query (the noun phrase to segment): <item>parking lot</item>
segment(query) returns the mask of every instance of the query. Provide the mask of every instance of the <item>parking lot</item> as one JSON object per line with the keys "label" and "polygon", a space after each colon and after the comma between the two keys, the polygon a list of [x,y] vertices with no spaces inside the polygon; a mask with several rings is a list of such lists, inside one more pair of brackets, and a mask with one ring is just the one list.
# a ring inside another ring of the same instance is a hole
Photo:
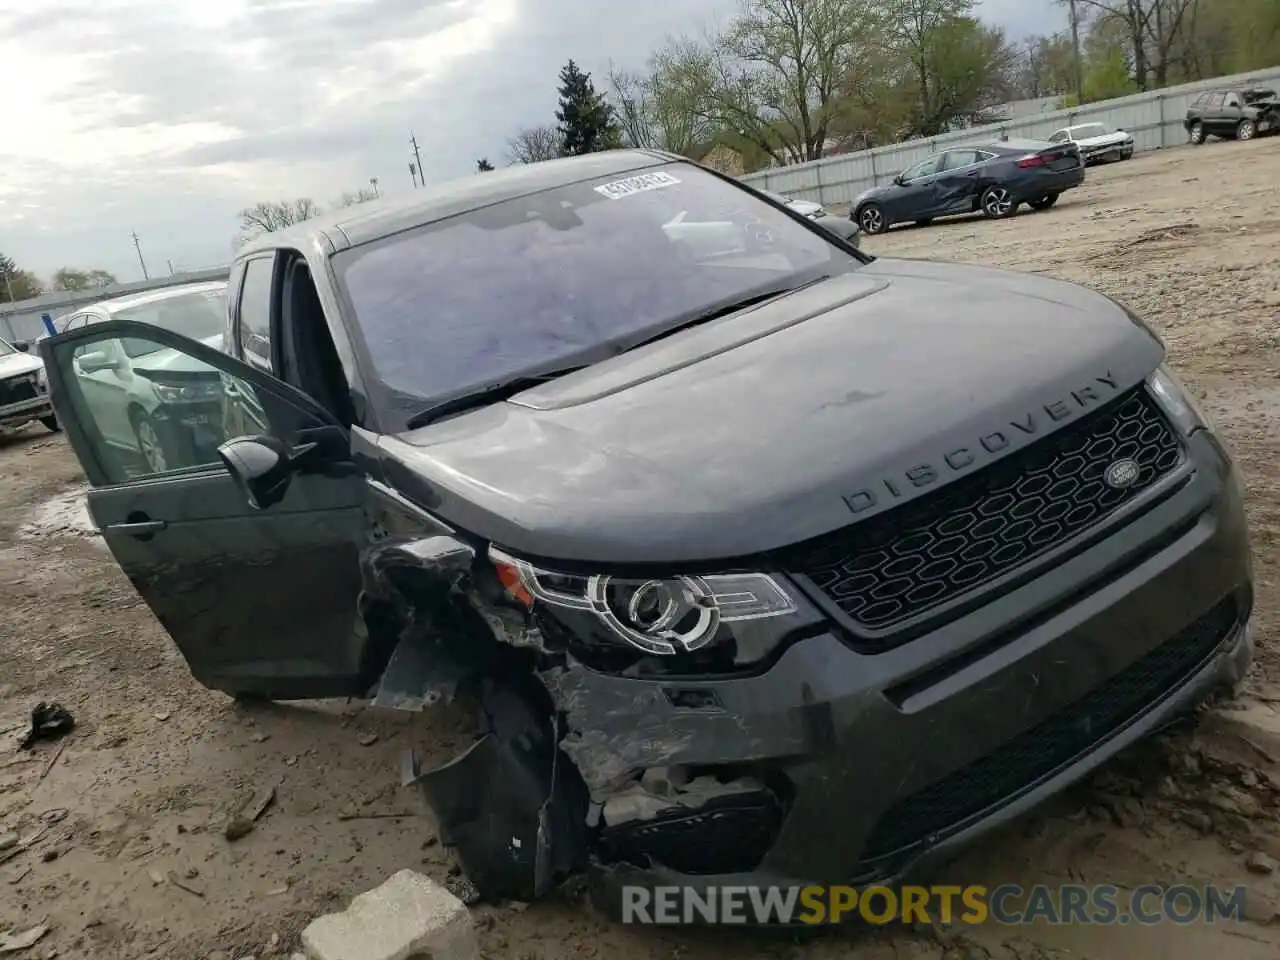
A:
{"label": "parking lot", "polygon": [[[166,636],[84,524],[76,493],[80,472],[63,439],[34,426],[0,441],[0,731],[14,744],[34,703],[57,700],[79,721],[69,738],[26,754],[0,747],[0,831],[40,836],[30,849],[0,865],[0,930],[47,922],[52,929],[30,956],[208,959],[288,955],[303,924],[407,866],[446,880],[452,864],[413,797],[398,788],[398,758],[412,744],[427,763],[445,759],[468,739],[469,720],[459,707],[417,717],[378,713],[353,702],[245,707],[195,685]],[[1065,194],[1054,209],[994,223],[973,217],[864,239],[872,254],[960,260],[1038,272],[1088,284],[1127,302],[1165,336],[1173,361],[1228,439],[1247,479],[1257,569],[1259,662],[1246,697],[1280,704],[1280,474],[1280,139],[1174,149],[1090,170],[1085,187]],[[1280,903],[1280,873],[1265,872],[1266,857],[1280,860],[1280,766],[1262,745],[1248,755],[1210,734],[1171,733],[952,867],[956,883],[1249,885],[1255,918],[1266,921],[1265,902]],[[1272,959],[1280,946],[1280,928],[1260,922],[1228,927],[1139,926],[842,930],[809,941],[626,928],[595,920],[571,892],[543,904],[476,908],[485,955],[493,960],[727,958],[1029,960],[1072,958]],[[247,836],[229,842],[222,833],[222,815],[246,795],[274,786],[275,801]]]}

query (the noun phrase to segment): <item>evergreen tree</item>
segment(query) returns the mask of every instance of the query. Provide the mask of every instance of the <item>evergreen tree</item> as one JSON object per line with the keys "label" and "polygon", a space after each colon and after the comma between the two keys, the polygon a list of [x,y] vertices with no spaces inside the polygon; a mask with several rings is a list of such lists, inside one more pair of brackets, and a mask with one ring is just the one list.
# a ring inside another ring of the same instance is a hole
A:
{"label": "evergreen tree", "polygon": [[612,110],[602,94],[597,93],[591,81],[590,74],[582,71],[571,58],[560,72],[559,108],[556,112],[562,155],[580,155],[616,148],[621,145],[621,135]]}
{"label": "evergreen tree", "polygon": [[482,158],[477,161],[478,172],[489,172],[494,170],[494,167],[487,158]]}

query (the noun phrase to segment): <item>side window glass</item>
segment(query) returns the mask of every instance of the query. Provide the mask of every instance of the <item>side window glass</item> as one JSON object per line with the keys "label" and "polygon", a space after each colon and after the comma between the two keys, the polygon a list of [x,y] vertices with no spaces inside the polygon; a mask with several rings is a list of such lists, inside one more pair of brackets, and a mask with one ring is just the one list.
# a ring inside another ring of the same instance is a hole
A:
{"label": "side window glass", "polygon": [[935,174],[938,170],[942,157],[939,155],[924,160],[910,168],[903,174],[903,178],[909,181]]}
{"label": "side window glass", "polygon": [[301,428],[317,425],[313,417],[265,391],[258,390],[233,372],[242,365],[228,356],[215,365],[140,333],[122,339],[103,329],[102,335],[58,347],[54,357],[73,417],[110,484],[170,473],[224,469],[216,449],[223,441],[240,436],[270,434],[291,440]]}
{"label": "side window glass", "polygon": [[977,161],[978,156],[976,151],[966,150],[964,151],[952,151],[947,153],[945,157],[945,161],[943,169],[950,170],[971,165]]}
{"label": "side window glass", "polygon": [[1239,98],[1234,92],[1226,95],[1225,105],[1228,107],[1238,108],[1242,104]]}
{"label": "side window glass", "polygon": [[1222,108],[1224,99],[1223,94],[1214,94],[1209,97],[1206,103],[1207,108],[1214,110]]}
{"label": "side window glass", "polygon": [[240,287],[239,310],[239,342],[246,361],[268,372],[272,371],[271,352],[271,310],[275,257],[264,257],[248,261]]}

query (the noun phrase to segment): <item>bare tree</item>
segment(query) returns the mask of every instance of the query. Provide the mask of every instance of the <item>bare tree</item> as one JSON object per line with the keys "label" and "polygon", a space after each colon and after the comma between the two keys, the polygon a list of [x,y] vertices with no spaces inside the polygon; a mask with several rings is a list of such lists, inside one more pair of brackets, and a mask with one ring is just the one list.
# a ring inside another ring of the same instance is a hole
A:
{"label": "bare tree", "polygon": [[521,129],[507,141],[508,163],[520,163],[527,164],[551,159],[561,156],[561,137],[555,126],[547,124]]}
{"label": "bare tree", "polygon": [[340,209],[347,208],[363,203],[372,201],[378,199],[378,193],[373,189],[366,189],[362,188],[354,192],[344,192],[333,204],[334,208]]}
{"label": "bare tree", "polygon": [[647,74],[611,69],[609,98],[625,141],[632,146],[665,150],[687,156],[699,156],[709,147],[714,131],[689,101],[676,78],[672,77],[658,57],[650,61],[650,70]]}
{"label": "bare tree", "polygon": [[294,200],[285,200],[274,202],[260,202],[254,206],[240,211],[240,236],[243,241],[267,232],[274,232],[318,216],[322,210],[309,198],[298,198]]}
{"label": "bare tree", "polygon": [[[1140,90],[1167,85],[1169,69],[1183,55],[1179,47],[1196,6],[1196,0],[1074,0],[1078,5],[1090,9],[1096,17],[1114,19],[1124,25],[1132,58],[1134,81]],[[1058,0],[1069,5],[1073,0]]]}

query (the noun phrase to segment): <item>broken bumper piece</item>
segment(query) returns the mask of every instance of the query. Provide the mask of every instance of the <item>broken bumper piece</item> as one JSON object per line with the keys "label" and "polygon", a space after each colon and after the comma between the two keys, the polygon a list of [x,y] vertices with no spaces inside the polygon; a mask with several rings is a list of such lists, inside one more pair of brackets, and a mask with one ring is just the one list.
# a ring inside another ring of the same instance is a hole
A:
{"label": "broken bumper piece", "polygon": [[534,716],[517,692],[489,686],[483,697],[484,732],[462,755],[444,765],[422,773],[412,753],[406,757],[402,779],[405,785],[417,788],[435,814],[442,843],[455,849],[467,876],[485,899],[531,901],[544,895],[558,881],[586,866],[586,800],[580,781],[561,762],[554,747],[554,731]]}

